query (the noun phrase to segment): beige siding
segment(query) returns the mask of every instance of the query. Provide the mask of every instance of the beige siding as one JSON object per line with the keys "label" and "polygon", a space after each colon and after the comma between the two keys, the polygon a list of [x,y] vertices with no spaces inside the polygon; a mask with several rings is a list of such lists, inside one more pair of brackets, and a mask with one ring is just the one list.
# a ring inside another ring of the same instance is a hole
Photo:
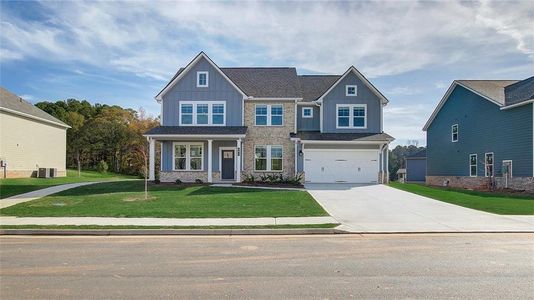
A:
{"label": "beige siding", "polygon": [[[0,112],[0,158],[8,160],[8,177],[28,177],[40,167],[53,168],[57,168],[59,176],[66,176],[66,128],[60,127],[1,111]],[[4,177],[3,170],[0,177]]]}

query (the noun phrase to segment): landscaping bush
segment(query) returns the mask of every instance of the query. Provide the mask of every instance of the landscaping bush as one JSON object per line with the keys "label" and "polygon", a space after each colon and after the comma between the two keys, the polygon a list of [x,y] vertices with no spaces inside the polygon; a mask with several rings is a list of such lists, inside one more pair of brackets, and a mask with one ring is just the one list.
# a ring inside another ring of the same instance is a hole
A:
{"label": "landscaping bush", "polygon": [[179,185],[180,184],[182,184],[182,181],[180,179],[176,179],[175,182],[175,183]]}
{"label": "landscaping bush", "polygon": [[204,183],[203,182],[201,179],[197,179],[196,178],[195,183],[200,184]]}
{"label": "landscaping bush", "polygon": [[279,185],[291,185],[300,186],[303,178],[303,174],[299,173],[294,176],[284,176],[283,174],[277,173],[270,174],[264,173],[266,174],[261,174],[259,178],[255,178],[255,176],[251,174],[245,174],[244,176],[243,183],[252,184],[256,183],[260,184]]}
{"label": "landscaping bush", "polygon": [[158,179],[155,179],[153,182],[156,184],[160,184],[162,182]]}
{"label": "landscaping bush", "polygon": [[97,171],[100,173],[107,173],[108,169],[109,168],[107,163],[103,160],[102,160],[98,163],[97,167]]}

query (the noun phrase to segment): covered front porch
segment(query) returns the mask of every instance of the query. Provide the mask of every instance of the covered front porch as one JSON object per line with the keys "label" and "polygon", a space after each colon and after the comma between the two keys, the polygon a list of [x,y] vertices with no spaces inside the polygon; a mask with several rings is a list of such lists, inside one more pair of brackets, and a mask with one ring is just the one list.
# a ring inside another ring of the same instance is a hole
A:
{"label": "covered front porch", "polygon": [[163,182],[175,182],[179,180],[183,182],[241,182],[243,160],[242,147],[246,132],[246,127],[188,127],[160,126],[150,131],[145,134],[149,142],[149,180],[156,180],[155,162],[156,158],[156,142],[161,143],[161,161],[159,173],[159,179]]}

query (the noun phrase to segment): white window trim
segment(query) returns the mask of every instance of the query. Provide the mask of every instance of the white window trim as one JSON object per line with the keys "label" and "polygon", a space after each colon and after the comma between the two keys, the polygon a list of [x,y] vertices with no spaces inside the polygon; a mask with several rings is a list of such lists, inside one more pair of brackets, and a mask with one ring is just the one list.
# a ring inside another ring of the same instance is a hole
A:
{"label": "white window trim", "polygon": [[[510,163],[510,178],[513,178],[513,160],[503,160],[502,163],[503,165],[508,162]],[[503,176],[505,175],[503,174],[502,174]]]}
{"label": "white window trim", "polygon": [[[302,118],[313,118],[313,108],[311,107],[303,107],[302,110]],[[310,115],[306,116],[304,112],[305,110],[309,110],[310,111]]]}
{"label": "white window trim", "polygon": [[[254,120],[255,126],[271,126],[280,127],[284,126],[284,113],[285,115],[284,109],[284,105],[280,104],[256,104],[254,108]],[[272,125],[272,120],[271,107],[273,106],[281,106],[282,108],[282,124],[280,125]],[[266,125],[263,125],[257,124],[256,112],[256,108],[259,106],[266,106],[267,108],[267,113],[266,118],[267,116],[267,121]]]}
{"label": "white window trim", "polygon": [[[193,143],[173,142],[172,145],[172,169],[173,171],[182,172],[200,172],[204,171],[204,143],[200,142]],[[199,145],[202,147],[201,164],[201,169],[199,170],[192,170],[190,166],[190,162],[191,158],[190,153],[190,149],[191,145],[195,145],[195,146]],[[186,169],[182,170],[180,169],[176,169],[176,165],[175,162],[176,158],[175,153],[175,146],[177,145],[182,145],[186,146]]]}
{"label": "white window trim", "polygon": [[[487,170],[487,166],[490,165],[492,166],[493,174],[493,178],[495,175],[495,169],[494,165],[495,163],[495,159],[494,152],[489,152],[484,154],[484,169],[485,177],[491,177],[488,174]],[[487,155],[490,154],[492,155],[492,164],[487,164]]]}
{"label": "white window trim", "polygon": [[[197,71],[196,83],[196,87],[208,87],[209,85],[209,72],[205,71]],[[199,79],[201,74],[205,74],[206,76],[206,84],[204,85],[200,85],[199,83]]]}
{"label": "white window trim", "polygon": [[[226,116],[227,112],[226,107],[226,101],[180,101],[179,110],[179,125],[182,126],[226,126]],[[208,124],[197,124],[197,114],[196,112],[198,104],[208,104]],[[223,120],[223,124],[213,124],[213,104],[222,104],[224,108]],[[182,105],[192,105],[193,112],[192,113],[192,124],[182,124]]]}
{"label": "white window trim", "polygon": [[[478,155],[476,154],[469,154],[469,173],[470,177],[478,177]],[[475,175],[472,175],[471,172],[471,167],[474,166],[476,167],[476,171]],[[471,164],[471,157],[474,156],[475,156],[475,165]]]}
{"label": "white window trim", "polygon": [[[254,148],[254,154],[253,159],[254,171],[257,172],[283,172],[284,168],[284,149],[282,145],[255,145]],[[257,147],[266,147],[267,151],[267,155],[266,157],[267,161],[267,165],[266,170],[257,170],[255,161],[256,159],[255,155]],[[282,158],[281,156],[282,164],[282,169],[280,170],[272,170],[272,163],[271,158],[272,160],[271,153],[271,148],[273,147],[280,147],[282,150]]]}
{"label": "white window trim", "polygon": [[[345,88],[345,92],[346,90],[345,96],[357,96],[357,91],[358,93],[357,86],[358,85],[346,85]],[[349,88],[352,88],[352,86],[355,90],[355,94],[349,94],[348,92]]]}
{"label": "white window trim", "polygon": [[[456,123],[451,126],[451,142],[457,142],[459,139],[459,125]],[[454,140],[454,130],[453,130],[456,125],[456,140]]]}
{"label": "white window trim", "polygon": [[[337,104],[335,113],[336,115],[336,129],[366,129],[367,127],[367,116],[368,118],[367,104]],[[354,108],[356,108],[357,107],[363,107],[365,111],[364,122],[364,126],[354,126]],[[339,116],[338,111],[340,107],[348,107],[349,109],[349,126],[339,126]]]}

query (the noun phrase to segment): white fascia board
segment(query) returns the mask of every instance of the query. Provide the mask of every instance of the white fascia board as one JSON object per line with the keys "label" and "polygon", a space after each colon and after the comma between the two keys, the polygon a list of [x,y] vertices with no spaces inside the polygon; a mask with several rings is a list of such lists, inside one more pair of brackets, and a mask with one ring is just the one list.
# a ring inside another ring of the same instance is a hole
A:
{"label": "white fascia board", "polygon": [[445,94],[442,98],[430,117],[426,123],[423,128],[423,131],[427,131],[427,130],[441,109],[448,99],[453,90],[459,85],[466,89],[499,106],[502,107],[502,104],[480,93],[461,83],[455,80],[448,89]]}
{"label": "white fascia board", "polygon": [[162,97],[182,78],[188,73],[191,69],[201,58],[205,58],[228,82],[244,97],[248,96],[231,80],[227,76],[204,52],[200,52],[185,68],[182,72],[167,85],[163,90],[158,93],[155,98],[158,102],[162,102]]}
{"label": "white fascia board", "polygon": [[315,102],[297,102],[297,105],[302,106],[317,106],[319,105]]}
{"label": "white fascia board", "polygon": [[329,89],[318,98],[317,102],[322,103],[324,97],[343,80],[348,74],[352,72],[380,99],[382,104],[387,104],[389,101],[371,82],[353,66],[351,66]]}
{"label": "white fascia board", "polygon": [[506,106],[504,106],[499,109],[504,110],[505,110],[521,106],[529,104],[534,103],[534,99],[531,99],[518,103]]}
{"label": "white fascia board", "polygon": [[304,99],[302,98],[282,98],[264,97],[251,97],[253,96],[245,98],[245,99],[251,101],[301,101]]}
{"label": "white fascia board", "polygon": [[24,113],[19,111],[14,110],[3,107],[0,107],[0,111],[4,111],[10,113],[21,116],[31,119],[37,120],[42,122],[54,125],[61,127],[67,128],[71,128],[71,126],[61,123],[56,122],[42,118],[29,114]]}

